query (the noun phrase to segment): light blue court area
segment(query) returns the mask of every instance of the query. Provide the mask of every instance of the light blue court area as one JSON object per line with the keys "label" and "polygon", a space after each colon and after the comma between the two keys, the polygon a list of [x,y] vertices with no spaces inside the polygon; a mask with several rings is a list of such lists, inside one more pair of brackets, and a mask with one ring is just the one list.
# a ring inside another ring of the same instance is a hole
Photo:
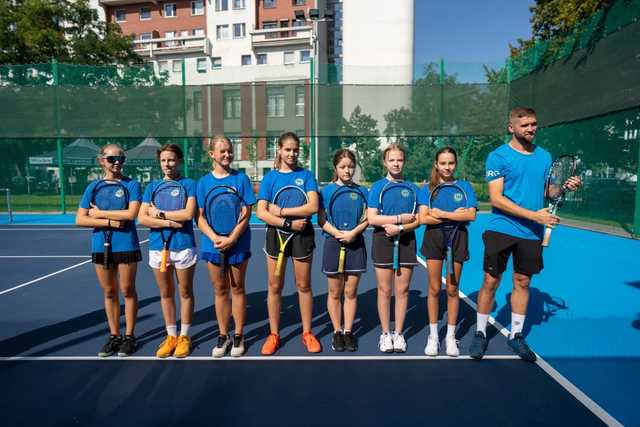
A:
{"label": "light blue court area", "polygon": [[[562,226],[558,226],[553,232],[550,246],[544,250],[544,270],[533,278],[524,332],[529,343],[536,352],[579,388],[626,425],[640,425],[640,416],[635,409],[634,399],[637,394],[637,381],[640,375],[640,241]],[[470,227],[471,260],[465,264],[460,290],[475,302],[482,280],[483,248],[482,235],[490,215],[482,213]],[[509,329],[511,311],[510,304],[512,264],[510,263],[496,296],[496,304],[492,313],[498,322]]]}

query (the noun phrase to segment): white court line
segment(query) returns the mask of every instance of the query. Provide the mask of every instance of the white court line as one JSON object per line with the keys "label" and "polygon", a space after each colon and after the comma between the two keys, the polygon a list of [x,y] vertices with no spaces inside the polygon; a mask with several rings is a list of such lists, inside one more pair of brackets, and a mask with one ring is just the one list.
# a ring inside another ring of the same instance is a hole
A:
{"label": "white court line", "polygon": [[[368,361],[378,360],[411,361],[419,360],[426,361],[451,361],[472,360],[471,356],[460,356],[456,358],[445,356],[430,357],[428,356],[245,356],[236,358],[232,357],[227,357],[218,359],[210,356],[191,356],[183,359],[171,358],[166,358],[162,359],[152,356],[107,357],[103,358],[95,356],[16,356],[14,357],[0,357],[0,362],[23,361],[119,361],[178,361],[182,362],[189,361],[232,361],[236,362],[249,361],[347,361],[351,360]],[[512,360],[519,359],[517,356],[503,355],[485,356],[486,359],[499,360]]]}
{"label": "white court line", "polygon": [[23,258],[91,258],[91,256],[83,255],[0,255],[0,259]]}
{"label": "white court line", "polygon": [[[54,272],[16,286],[9,289],[4,290],[0,292],[0,295],[3,295],[13,291],[30,285],[36,283],[53,276],[64,272],[81,266],[91,262],[91,259],[84,261]],[[148,242],[148,239],[138,242],[141,244]]]}
{"label": "white court line", "polygon": [[[559,372],[556,370],[536,352],[537,359],[535,363],[560,385],[575,398],[583,404],[588,409],[609,426],[623,427],[623,425],[605,410]],[[502,335],[509,339],[510,334],[509,330],[498,322],[493,316],[489,316],[488,322],[499,330]],[[459,289],[459,295],[473,310],[477,312],[477,305],[465,294]],[[417,259],[426,269],[426,262],[418,255]],[[442,283],[446,286],[446,280],[443,276]],[[483,357],[488,359],[488,356]]]}

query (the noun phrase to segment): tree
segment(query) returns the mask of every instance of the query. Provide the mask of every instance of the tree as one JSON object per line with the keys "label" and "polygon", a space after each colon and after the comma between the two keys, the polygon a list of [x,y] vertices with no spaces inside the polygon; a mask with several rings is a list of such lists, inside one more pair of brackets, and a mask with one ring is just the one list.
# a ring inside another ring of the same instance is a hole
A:
{"label": "tree", "polygon": [[0,64],[28,64],[47,63],[53,58],[65,63],[88,64],[104,64],[141,62],[141,58],[133,51],[132,36],[122,36],[119,26],[113,23],[106,23],[99,20],[96,11],[91,8],[88,0],[0,0]]}
{"label": "tree", "polygon": [[[380,176],[382,172],[381,152],[379,148],[380,144],[377,127],[377,121],[369,115],[363,114],[360,106],[356,106],[348,120],[343,120],[341,132],[341,147],[353,149],[357,154],[358,163],[365,181],[370,182],[376,181]],[[332,164],[330,169],[333,170]]]}

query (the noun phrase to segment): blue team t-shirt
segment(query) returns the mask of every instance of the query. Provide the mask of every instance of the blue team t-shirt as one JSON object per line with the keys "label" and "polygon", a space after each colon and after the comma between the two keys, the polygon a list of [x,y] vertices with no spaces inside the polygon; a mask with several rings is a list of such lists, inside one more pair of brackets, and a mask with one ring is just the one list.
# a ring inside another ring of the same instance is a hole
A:
{"label": "blue team t-shirt", "polygon": [[[167,237],[170,231],[174,231],[173,236],[169,243],[169,250],[174,251],[178,251],[189,248],[195,248],[195,241],[193,227],[193,221],[186,221],[180,229],[168,229],[164,231]],[[151,228],[149,235],[149,250],[161,250],[163,246],[161,234],[161,229],[155,229]],[[194,180],[184,177],[179,177],[176,181],[185,188],[187,198],[195,198],[196,194],[196,184]],[[142,200],[143,203],[151,204],[154,191],[164,180],[155,180],[146,187]]]}
{"label": "blue team t-shirt", "polygon": [[[112,238],[112,252],[125,252],[139,250],[139,241],[135,225],[135,221],[128,221],[123,229],[113,229]],[[129,194],[129,203],[137,201],[141,202],[141,186],[139,182],[128,177],[123,177],[120,181],[122,185],[126,188]],[[92,236],[92,243],[91,245],[93,253],[104,253],[104,234],[101,228],[94,228]],[[98,180],[90,183],[85,190],[79,204],[79,208],[90,209],[91,204],[93,190],[100,181]]]}
{"label": "blue team t-shirt", "polygon": [[[329,203],[333,194],[341,185],[339,185],[334,181],[323,188],[319,195],[319,209],[327,211]],[[360,186],[356,184],[357,186],[362,192],[366,201],[368,198],[369,192],[367,188]],[[326,237],[333,237],[324,231],[321,232]]]}
{"label": "blue team t-shirt", "polygon": [[[230,175],[223,178],[216,178],[211,172],[201,177],[197,184],[197,200],[199,208],[205,207],[205,200],[208,192],[216,186],[223,185],[235,188],[238,193],[245,203],[249,207],[256,203],[255,197],[250,180],[244,173],[232,170]],[[244,253],[249,253],[251,245],[251,234],[250,227],[248,226],[238,239],[236,243],[230,250],[226,252],[227,256]],[[203,233],[201,233],[201,253],[209,253],[219,255],[218,249],[214,247],[213,242]]]}
{"label": "blue team t-shirt", "polygon": [[[383,178],[373,184],[369,192],[368,201],[368,208],[373,208],[380,209],[379,203],[380,195],[382,191],[386,184],[390,182],[387,178]],[[406,181],[402,181],[410,186],[411,186],[416,195],[416,213],[417,213],[419,206],[426,204],[420,194],[420,189],[414,183]]]}
{"label": "blue team t-shirt", "polygon": [[259,189],[258,200],[264,200],[272,202],[277,192],[282,188],[286,186],[293,185],[300,187],[306,193],[313,191],[318,191],[317,181],[311,172],[305,169],[299,167],[290,172],[281,172],[275,169],[270,171],[264,176]]}
{"label": "blue team t-shirt", "polygon": [[[472,186],[468,181],[464,180],[456,180],[451,183],[458,185],[465,193],[467,197],[467,204],[468,208],[474,208],[478,209],[478,203],[476,195],[474,190]],[[431,193],[428,182],[420,191],[418,199],[422,205],[428,206]],[[427,228],[437,227],[438,226],[433,226],[427,225]],[[463,225],[468,225],[468,222],[460,224]]]}
{"label": "blue team t-shirt", "polygon": [[[544,208],[544,192],[545,182],[552,163],[551,155],[545,150],[539,147],[535,147],[534,151],[529,154],[522,153],[514,149],[508,144],[504,144],[489,154],[486,163],[486,181],[490,182],[500,178],[504,179],[503,195],[516,204],[528,210],[536,211]],[[503,233],[514,237],[531,240],[538,240],[542,238],[544,226],[533,221],[523,218],[511,215],[494,207],[487,226],[487,230]]]}

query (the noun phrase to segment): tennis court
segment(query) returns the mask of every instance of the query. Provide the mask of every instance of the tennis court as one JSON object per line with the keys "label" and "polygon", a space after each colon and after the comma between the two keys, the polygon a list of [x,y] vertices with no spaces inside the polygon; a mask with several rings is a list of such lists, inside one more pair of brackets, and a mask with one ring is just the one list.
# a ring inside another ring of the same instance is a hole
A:
{"label": "tennis court", "polygon": [[[323,344],[323,352],[313,356],[303,352],[297,297],[289,275],[285,286],[281,333],[283,345],[274,357],[259,356],[259,347],[268,334],[263,225],[252,224],[252,257],[247,274],[247,355],[240,359],[211,359],[210,353],[218,334],[212,305],[213,293],[203,262],[197,266],[194,290],[196,303],[192,332],[194,353],[186,360],[158,360],[152,356],[165,334],[157,289],[147,264],[140,263],[137,281],[140,308],[136,332],[140,348],[133,357],[100,359],[95,356],[107,334],[102,298],[88,254],[90,231],[67,225],[34,223],[18,214],[14,224],[0,228],[0,264],[4,273],[0,293],[1,331],[0,364],[5,382],[1,399],[14,410],[5,417],[5,425],[43,425],[172,424],[188,422],[213,422],[231,425],[387,425],[392,418],[397,425],[479,422],[500,425],[616,425],[638,425],[640,419],[633,405],[634,378],[640,375],[640,346],[638,342],[637,271],[598,267],[602,265],[631,265],[640,245],[638,241],[560,226],[545,259],[547,268],[534,280],[525,335],[542,360],[533,365],[520,360],[509,351],[503,334],[510,309],[505,303],[511,287],[508,279],[500,288],[494,313],[497,327],[489,327],[488,357],[479,363],[466,355],[475,324],[474,299],[481,280],[481,232],[487,216],[482,214],[471,229],[472,260],[465,265],[461,288],[469,301],[461,306],[458,328],[462,357],[427,358],[423,353],[426,336],[426,274],[422,267],[414,269],[406,328],[408,352],[402,355],[379,354],[375,282],[371,266],[361,282],[355,332],[360,339],[357,353],[335,353],[330,350],[331,326],[326,310],[326,282],[316,258],[313,269],[314,312],[313,329]],[[611,248],[605,255],[592,253],[595,247]],[[149,231],[139,229],[140,240],[144,242]],[[318,255],[324,240],[317,231]],[[72,217],[58,217],[69,224]]]}

